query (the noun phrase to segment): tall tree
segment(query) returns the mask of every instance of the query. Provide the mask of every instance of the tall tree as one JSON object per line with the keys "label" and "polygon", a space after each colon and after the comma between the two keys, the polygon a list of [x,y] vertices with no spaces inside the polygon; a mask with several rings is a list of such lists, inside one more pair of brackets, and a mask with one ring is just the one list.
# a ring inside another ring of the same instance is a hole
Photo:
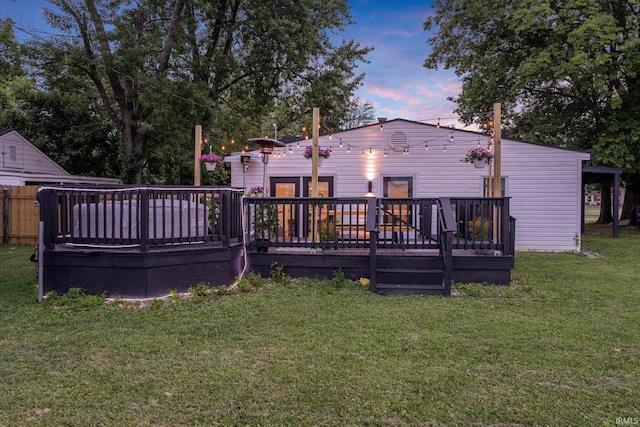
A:
{"label": "tall tree", "polygon": [[349,109],[346,118],[343,124],[343,129],[350,129],[366,125],[375,122],[375,110],[373,105],[371,102],[363,100],[357,97],[355,97],[350,100]]}
{"label": "tall tree", "polygon": [[[122,137],[121,162],[125,181],[171,183],[187,179],[193,144],[190,130],[200,122],[217,144],[216,150],[233,136],[254,134],[277,103],[280,95],[295,84],[300,74],[315,58],[330,57],[342,61],[334,69],[349,67],[362,57],[357,46],[348,43],[334,48],[329,40],[328,31],[340,30],[350,22],[347,1],[291,0],[48,0],[62,12],[47,11],[49,23],[66,34],[48,43],[52,56],[65,64],[65,72],[87,75],[93,84],[87,90],[98,95],[102,106]],[[341,49],[350,50],[354,54],[339,56]]]}
{"label": "tall tree", "polygon": [[20,87],[29,86],[31,83],[25,78],[25,74],[22,68],[23,52],[22,46],[17,42],[13,29],[13,21],[9,19],[4,20],[0,20],[0,127],[12,127],[10,123],[4,117],[8,111],[14,108],[16,103],[15,93]]}
{"label": "tall tree", "polygon": [[515,136],[537,142],[591,150],[598,165],[622,167],[629,194],[638,194],[638,147],[640,143],[637,118],[632,113],[638,104],[638,93],[640,64],[637,53],[640,40],[639,12],[640,4],[637,0],[494,0],[486,3],[476,0],[434,0],[435,14],[425,21],[425,30],[435,30],[429,41],[433,49],[425,62],[426,68],[453,68],[462,79],[462,92],[453,100],[458,104],[457,111],[466,123],[485,121],[494,101],[503,101],[505,131]]}

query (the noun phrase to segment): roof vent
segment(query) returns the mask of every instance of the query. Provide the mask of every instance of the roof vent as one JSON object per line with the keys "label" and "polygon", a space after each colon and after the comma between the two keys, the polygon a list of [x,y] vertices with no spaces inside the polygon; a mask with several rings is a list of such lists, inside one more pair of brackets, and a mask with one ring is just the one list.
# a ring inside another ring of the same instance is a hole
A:
{"label": "roof vent", "polygon": [[394,151],[398,151],[403,150],[409,147],[408,138],[404,132],[398,131],[393,133],[390,137],[389,141],[389,145]]}

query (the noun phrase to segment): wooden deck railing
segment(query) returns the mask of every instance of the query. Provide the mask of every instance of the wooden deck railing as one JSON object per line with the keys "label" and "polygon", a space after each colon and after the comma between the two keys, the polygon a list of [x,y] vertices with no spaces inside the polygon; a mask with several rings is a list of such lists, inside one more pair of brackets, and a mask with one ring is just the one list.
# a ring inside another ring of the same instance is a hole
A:
{"label": "wooden deck railing", "polygon": [[507,198],[479,198],[405,199],[388,198],[374,199],[375,203],[370,206],[368,198],[245,198],[245,212],[249,245],[259,248],[276,247],[344,248],[370,248],[371,229],[367,229],[367,217],[372,205],[374,212],[377,248],[419,249],[439,249],[442,244],[440,237],[442,230],[442,204],[448,205],[452,216],[453,224],[447,224],[447,230],[453,232],[451,248],[496,251],[506,254],[512,254],[514,225],[510,219]]}
{"label": "wooden deck railing", "polygon": [[445,289],[445,296],[450,296],[451,292],[451,286],[453,279],[453,237],[457,228],[450,201],[448,198],[442,198],[438,203],[438,220],[440,233],[439,234],[439,253],[442,258],[444,267],[443,276],[443,282]]}
{"label": "wooden deck railing", "polygon": [[[515,239],[515,221],[509,216],[509,198],[424,198],[408,199],[386,198],[243,198],[240,190],[212,187],[139,187],[93,188],[51,186],[41,187],[37,195],[44,227],[45,248],[50,249],[56,244],[103,246],[107,248],[133,247],[143,251],[160,246],[218,242],[226,246],[246,244],[262,249],[270,247],[349,248],[371,248],[371,234],[375,231],[376,247],[383,249],[438,249],[450,244],[442,239],[443,230],[452,232],[451,249],[466,249],[483,250],[512,256]],[[451,213],[453,224],[442,222],[445,210]]]}
{"label": "wooden deck railing", "polygon": [[136,248],[143,252],[158,246],[194,244],[217,242],[225,246],[242,243],[242,193],[238,190],[210,187],[138,187],[92,188],[52,186],[40,188],[37,195],[44,227],[43,240],[46,249],[52,249],[55,244],[80,245],[106,248]]}
{"label": "wooden deck railing", "polygon": [[491,253],[498,251],[504,255],[512,255],[515,236],[515,222],[509,214],[509,198],[451,198],[450,200],[457,226],[457,235],[454,239],[454,247],[458,249],[472,249]]}

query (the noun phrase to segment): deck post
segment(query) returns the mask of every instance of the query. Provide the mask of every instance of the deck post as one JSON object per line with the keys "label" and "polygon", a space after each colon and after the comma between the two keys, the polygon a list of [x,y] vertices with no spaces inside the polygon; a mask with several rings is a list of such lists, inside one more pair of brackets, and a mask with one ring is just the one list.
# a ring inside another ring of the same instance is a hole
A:
{"label": "deck post", "polygon": [[[218,219],[222,225],[220,228],[223,234],[222,238],[223,246],[228,247],[230,244],[232,224],[232,205],[231,207],[232,199],[230,191],[221,191],[219,200],[220,200],[219,218]],[[214,208],[215,204],[214,199],[212,194],[212,235],[215,234],[215,228],[217,228],[215,222]]]}
{"label": "deck post", "polygon": [[138,224],[140,232],[140,251],[145,254],[147,251],[149,236],[149,195],[146,189],[141,189],[139,193],[140,217],[139,224]]}
{"label": "deck post", "polygon": [[376,217],[377,219],[377,211],[378,199],[372,197],[367,199],[367,209],[365,231],[369,232],[370,254],[370,291],[375,293],[377,284],[377,255],[378,233]]}
{"label": "deck post", "polygon": [[453,274],[453,257],[452,253],[453,239],[453,234],[457,229],[457,225],[454,218],[451,206],[451,200],[447,197],[442,197],[439,201],[439,215],[441,215],[439,222],[441,225],[439,240],[440,240],[440,256],[442,257],[444,270],[443,273],[443,281],[445,296],[450,296],[451,290],[451,285]]}
{"label": "deck post", "polygon": [[503,255],[511,255],[513,250],[511,246],[512,239],[510,234],[511,232],[510,216],[509,209],[509,198],[505,197],[503,199],[502,216],[501,221],[502,231],[501,229],[503,248]]}

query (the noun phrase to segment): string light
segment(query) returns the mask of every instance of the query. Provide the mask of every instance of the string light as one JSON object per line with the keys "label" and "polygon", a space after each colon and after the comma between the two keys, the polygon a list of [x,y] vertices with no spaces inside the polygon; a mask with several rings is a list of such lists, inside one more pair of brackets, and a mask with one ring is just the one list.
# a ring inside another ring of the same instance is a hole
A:
{"label": "string light", "polygon": [[341,137],[340,139],[340,142],[339,145],[341,149],[343,147],[343,143]]}
{"label": "string light", "polygon": [[425,150],[428,151],[428,143],[429,142],[425,141]]}
{"label": "string light", "polygon": [[440,119],[439,117],[437,123],[436,128],[438,128],[439,130],[440,126]]}
{"label": "string light", "polygon": [[446,144],[444,144],[443,149],[444,152],[446,152]]}
{"label": "string light", "polygon": [[347,152],[350,153],[351,152],[351,148],[350,144],[349,144]]}
{"label": "string light", "polygon": [[362,157],[364,157],[365,153],[363,148],[362,151]]}
{"label": "string light", "polygon": [[372,154],[372,149],[370,146],[369,153],[370,157],[373,153]]}
{"label": "string light", "polygon": [[454,142],[454,134],[452,131],[451,136],[449,142],[452,143]]}

